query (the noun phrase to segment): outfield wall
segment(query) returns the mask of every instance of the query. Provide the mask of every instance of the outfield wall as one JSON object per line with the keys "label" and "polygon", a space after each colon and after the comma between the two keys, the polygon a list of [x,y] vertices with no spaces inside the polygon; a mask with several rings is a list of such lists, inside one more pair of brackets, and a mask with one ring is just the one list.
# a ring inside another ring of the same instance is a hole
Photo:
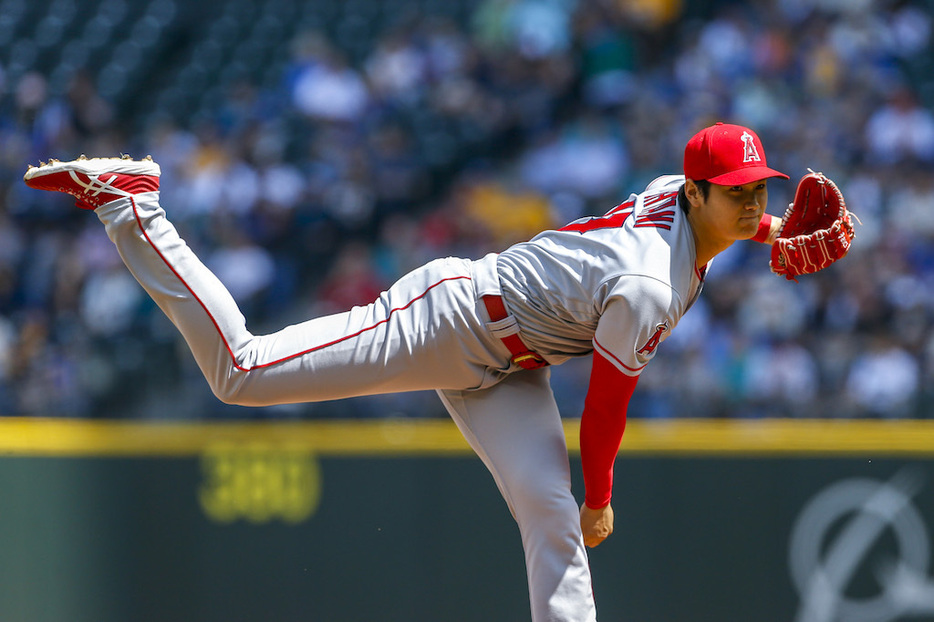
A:
{"label": "outfield wall", "polygon": [[[529,619],[523,562],[517,531],[486,470],[447,420],[222,424],[196,424],[0,419],[0,620],[5,622],[286,621],[508,621]],[[930,538],[934,528],[934,425],[927,422],[724,421],[686,420],[661,422],[631,421],[616,468],[616,534],[590,554],[601,621],[793,622],[934,620],[934,584]],[[582,495],[575,420],[566,423],[576,494]]]}

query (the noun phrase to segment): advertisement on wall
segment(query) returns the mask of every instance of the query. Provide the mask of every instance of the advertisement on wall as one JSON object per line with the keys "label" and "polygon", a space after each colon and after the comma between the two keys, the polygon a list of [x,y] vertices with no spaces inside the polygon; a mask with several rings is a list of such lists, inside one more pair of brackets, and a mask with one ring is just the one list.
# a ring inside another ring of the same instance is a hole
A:
{"label": "advertisement on wall", "polygon": [[[827,486],[814,495],[801,510],[792,529],[789,545],[789,562],[792,580],[800,602],[795,622],[884,621],[934,616],[934,580],[931,576],[930,524],[914,501],[925,489],[925,470],[917,464],[898,470],[889,480],[856,477],[839,480]],[[860,573],[870,573],[877,583],[875,592],[858,598],[849,593],[850,586]]]}
{"label": "advertisement on wall", "polygon": [[[134,424],[72,423],[61,429],[22,429],[19,423],[0,429],[0,616],[5,622],[213,620],[459,622],[531,619],[519,533],[488,472],[445,421],[389,428],[384,424],[317,424],[307,427],[138,427]],[[907,451],[876,450],[851,435],[844,451],[829,451],[820,436],[791,429],[797,444],[747,424],[737,429],[685,423],[678,434],[635,424],[615,467],[616,532],[590,554],[599,620],[651,622],[934,622],[934,456],[920,447],[931,440],[913,428],[905,434]],[[583,493],[579,457],[569,434],[574,491]],[[878,443],[880,429],[866,435]]]}

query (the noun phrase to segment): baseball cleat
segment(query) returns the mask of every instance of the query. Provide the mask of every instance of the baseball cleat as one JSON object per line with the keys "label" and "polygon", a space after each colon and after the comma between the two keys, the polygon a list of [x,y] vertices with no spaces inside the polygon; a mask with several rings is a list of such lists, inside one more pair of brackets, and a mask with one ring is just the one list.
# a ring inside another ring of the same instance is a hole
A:
{"label": "baseball cleat", "polygon": [[75,160],[64,162],[52,159],[47,163],[43,162],[38,166],[30,166],[24,176],[25,185],[36,189],[63,192],[73,195],[77,199],[76,203],[80,208],[92,210],[114,200],[146,192],[157,191],[159,187],[160,166],[148,156],[142,160],[136,161],[127,156],[119,158],[89,158],[82,156]]}

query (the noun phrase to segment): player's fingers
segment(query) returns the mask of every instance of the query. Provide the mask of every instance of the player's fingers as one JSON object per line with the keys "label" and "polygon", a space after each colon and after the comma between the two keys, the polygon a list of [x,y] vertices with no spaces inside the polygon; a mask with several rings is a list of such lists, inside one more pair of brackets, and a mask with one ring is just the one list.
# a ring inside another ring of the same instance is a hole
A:
{"label": "player's fingers", "polygon": [[597,546],[605,540],[613,531],[612,525],[606,525],[604,522],[584,532],[584,542],[586,546],[592,548]]}
{"label": "player's fingers", "polygon": [[600,544],[605,540],[605,536],[589,535],[591,536],[585,536],[584,539],[585,546],[592,548],[596,547]]}
{"label": "player's fingers", "polygon": [[581,507],[581,526],[584,543],[587,547],[596,547],[613,532],[614,517],[612,507],[609,505],[599,509],[592,509],[583,504]]}

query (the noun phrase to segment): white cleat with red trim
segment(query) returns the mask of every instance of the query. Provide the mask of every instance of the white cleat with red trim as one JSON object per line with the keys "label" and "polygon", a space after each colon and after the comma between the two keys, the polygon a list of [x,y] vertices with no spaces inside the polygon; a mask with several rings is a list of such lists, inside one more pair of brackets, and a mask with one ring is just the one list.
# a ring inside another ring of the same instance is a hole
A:
{"label": "white cleat with red trim", "polygon": [[55,160],[35,166],[30,166],[24,176],[25,185],[36,189],[63,192],[73,195],[77,199],[76,203],[80,208],[92,210],[114,200],[158,190],[161,170],[158,164],[149,157],[139,161],[133,160],[127,155],[120,158],[87,158],[83,156],[75,160],[64,162]]}

